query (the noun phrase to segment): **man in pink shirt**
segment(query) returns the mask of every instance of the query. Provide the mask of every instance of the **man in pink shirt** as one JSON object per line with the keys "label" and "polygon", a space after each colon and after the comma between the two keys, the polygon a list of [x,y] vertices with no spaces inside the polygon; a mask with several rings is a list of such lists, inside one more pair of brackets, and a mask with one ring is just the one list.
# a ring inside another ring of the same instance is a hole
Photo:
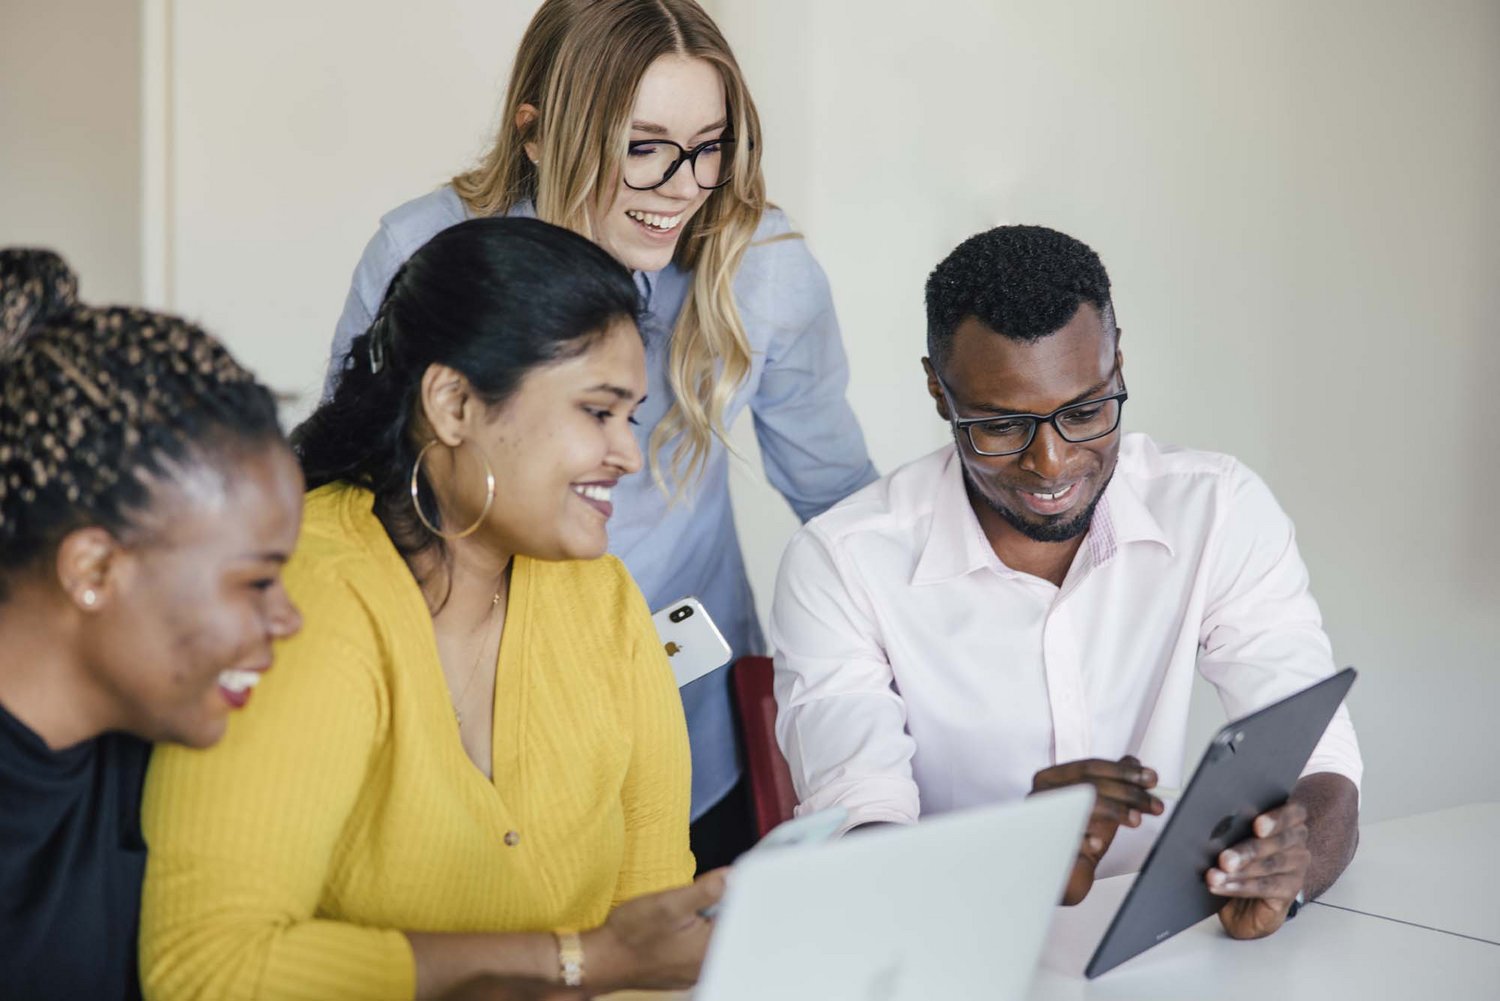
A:
{"label": "man in pink shirt", "polygon": [[[779,738],[805,811],[837,805],[849,811],[848,827],[893,823],[1072,784],[1091,784],[1099,795],[1065,894],[1067,904],[1083,899],[1096,877],[1137,867],[1166,807],[1152,788],[1183,785],[1189,698],[1195,671],[1216,686],[1228,715],[1241,716],[1334,673],[1335,665],[1289,520],[1261,480],[1230,456],[1176,448],[1119,428],[1127,390],[1108,277],[1096,253],[1075,239],[1045,228],[1011,226],[976,235],[952,252],[929,277],[927,387],[954,442],[872,484],[803,527],[783,558],[772,614]],[[1253,837],[1224,851],[1204,879],[1225,901],[1219,917],[1230,935],[1250,939],[1275,932],[1300,903],[1330,887],[1354,854],[1362,762],[1349,714],[1341,706],[1286,804],[1256,818]]]}

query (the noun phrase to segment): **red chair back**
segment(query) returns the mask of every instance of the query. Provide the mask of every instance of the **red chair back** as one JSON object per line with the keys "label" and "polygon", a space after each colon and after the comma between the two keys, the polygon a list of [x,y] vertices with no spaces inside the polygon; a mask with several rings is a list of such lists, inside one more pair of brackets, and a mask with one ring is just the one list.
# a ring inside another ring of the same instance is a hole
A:
{"label": "red chair back", "polygon": [[773,663],[769,657],[747,656],[739,659],[732,667],[731,680],[746,753],[746,762],[758,833],[761,838],[780,823],[792,817],[797,800],[790,771],[775,739],[776,705],[773,692]]}

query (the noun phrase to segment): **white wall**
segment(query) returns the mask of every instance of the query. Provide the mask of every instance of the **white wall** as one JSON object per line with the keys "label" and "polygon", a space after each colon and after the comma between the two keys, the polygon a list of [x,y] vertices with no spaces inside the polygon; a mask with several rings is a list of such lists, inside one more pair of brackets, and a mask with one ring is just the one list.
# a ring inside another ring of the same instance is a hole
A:
{"label": "white wall", "polygon": [[[1114,279],[1130,386],[1127,425],[1176,442],[1236,453],[1264,475],[1294,519],[1338,658],[1363,670],[1349,702],[1365,748],[1367,819],[1500,796],[1487,740],[1500,690],[1494,610],[1500,597],[1500,527],[1491,511],[1500,483],[1500,6],[1490,2],[1108,2],[1037,4],[1003,0],[873,4],[851,0],[723,2],[715,10],[747,73],[766,125],[769,188],[799,221],[830,274],[853,366],[851,397],[882,472],[936,445],[945,434],[926,399],[917,362],[923,346],[922,282],[928,270],[965,235],[1002,222],[1044,223],[1082,238],[1100,252]],[[768,596],[780,544],[793,520],[743,468],[734,484],[756,592]],[[1222,715],[1209,696],[1194,714],[1203,737]]]}
{"label": "white wall", "polygon": [[294,420],[307,411],[321,385],[329,345],[355,263],[384,211],[440,185],[475,158],[493,133],[511,57],[535,5],[491,0],[318,0],[177,0],[171,10],[170,116],[173,225],[168,238],[170,305],[201,320],[279,390],[298,395],[288,410]]}
{"label": "white wall", "polygon": [[0,0],[0,246],[23,245],[51,247],[64,255],[81,276],[80,291],[85,298],[97,302],[138,302],[142,293],[140,237],[141,213],[141,53],[138,3],[121,0]]}
{"label": "white wall", "polygon": [[[1126,422],[1169,440],[1236,453],[1264,474],[1294,518],[1339,657],[1364,671],[1351,702],[1367,755],[1367,819],[1500,796],[1500,778],[1482,741],[1500,692],[1492,611],[1500,598],[1500,532],[1488,510],[1499,492],[1500,364],[1500,6],[1488,0],[1116,2],[724,0],[711,4],[745,67],[764,115],[771,194],[799,221],[832,278],[852,365],[851,397],[882,471],[944,440],[921,387],[922,279],[959,238],[999,222],[1042,222],[1080,236],[1101,252],[1115,280],[1132,396]],[[315,390],[352,267],[379,214],[464,167],[488,140],[512,52],[535,2],[350,0],[145,0],[154,79],[169,99],[146,109],[147,191],[166,191],[148,219],[152,296],[204,320],[280,389]],[[0,238],[55,239],[78,263],[88,295],[129,298],[140,267],[141,220],[129,213],[141,148],[118,107],[140,68],[112,63],[97,38],[130,51],[130,29],[100,1],[4,0],[0,37]],[[742,537],[764,612],[777,558],[795,522],[749,467],[734,475]],[[71,83],[58,84],[55,40],[67,33]],[[1217,707],[1202,705],[1197,727],[1206,733]],[[741,426],[735,439],[753,459],[754,439]]]}

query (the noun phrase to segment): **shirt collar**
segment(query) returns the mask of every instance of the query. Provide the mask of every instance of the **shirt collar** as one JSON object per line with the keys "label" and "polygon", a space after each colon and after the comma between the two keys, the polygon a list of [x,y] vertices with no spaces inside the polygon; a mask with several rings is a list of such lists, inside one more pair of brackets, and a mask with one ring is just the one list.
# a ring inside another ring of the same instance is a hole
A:
{"label": "shirt collar", "polygon": [[[657,278],[658,272],[632,271],[632,278],[641,297],[643,307],[649,309]],[[507,213],[509,217],[526,218],[537,218],[534,203],[529,199],[521,199],[515,203]]]}
{"label": "shirt collar", "polygon": [[1132,480],[1117,464],[1115,472],[1095,511],[1087,539],[1093,564],[1101,565],[1113,557],[1122,545],[1138,542],[1150,542],[1160,544],[1172,555],[1173,548],[1164,531],[1136,490]]}
{"label": "shirt collar", "polygon": [[633,271],[632,276],[642,300],[643,307],[649,310],[658,272]]}
{"label": "shirt collar", "polygon": [[911,579],[911,584],[916,586],[946,581],[986,567],[1002,567],[985,537],[970,503],[964,483],[962,465],[955,447],[949,447],[940,473],[933,500],[928,536]]}
{"label": "shirt collar", "polygon": [[[1011,573],[995,554],[978,521],[964,485],[962,465],[955,447],[949,450],[936,485],[928,535],[911,578],[912,586],[943,582],[985,568]],[[1100,566],[1112,559],[1122,545],[1135,542],[1155,542],[1172,552],[1172,546],[1153,515],[1118,467],[1094,512],[1085,541],[1092,566]]]}

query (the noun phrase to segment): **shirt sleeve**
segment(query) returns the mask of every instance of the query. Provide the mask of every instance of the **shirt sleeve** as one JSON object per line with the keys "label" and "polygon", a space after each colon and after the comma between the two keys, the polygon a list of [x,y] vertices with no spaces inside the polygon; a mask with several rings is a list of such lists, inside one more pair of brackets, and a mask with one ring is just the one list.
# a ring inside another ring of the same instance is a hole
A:
{"label": "shirt sleeve", "polygon": [[398,249],[386,226],[382,225],[369,241],[355,269],[343,309],[336,326],[323,392],[324,401],[331,397],[345,369],[353,340],[368,330],[383,299],[389,283],[406,258]]}
{"label": "shirt sleeve", "polygon": [[787,548],[778,575],[771,620],[778,742],[788,763],[799,799],[798,815],[839,805],[849,811],[843,830],[869,822],[915,823],[919,815],[919,795],[910,764],[916,746],[906,729],[906,707],[893,686],[893,676],[869,602],[839,567],[826,541],[811,526],[797,533]]}
{"label": "shirt sleeve", "polygon": [[826,276],[801,237],[790,232],[773,235],[751,250],[763,255],[750,276],[753,285],[741,296],[746,323],[767,323],[771,332],[762,373],[750,406],[767,478],[804,522],[878,478],[859,426],[846,397],[849,369]]}
{"label": "shirt sleeve", "polygon": [[[1209,594],[1200,636],[1199,671],[1216,687],[1229,718],[1238,718],[1288,696],[1335,673],[1336,667],[1317,604],[1310,593],[1309,576],[1296,545],[1293,525],[1262,480],[1237,462],[1233,464],[1228,485],[1229,497],[1218,530],[1209,576]],[[1362,759],[1348,709],[1341,704],[1302,773],[1332,772],[1346,776],[1359,789],[1362,777]]]}
{"label": "shirt sleeve", "polygon": [[250,709],[233,717],[227,737],[208,751],[161,747],[149,771],[143,806],[143,827],[150,849],[142,900],[141,965],[144,996],[151,1001],[250,999],[410,999],[415,991],[415,964],[403,933],[315,918],[338,842],[358,796],[386,710],[373,672],[370,623],[362,605],[342,584],[305,578],[292,595],[309,621],[319,623],[279,647],[274,667],[254,692]]}
{"label": "shirt sleeve", "polygon": [[635,694],[634,743],[622,793],[625,828],[624,850],[613,904],[690,883],[696,867],[689,845],[691,765],[687,727],[675,677],[660,644],[645,601],[622,567],[621,573],[630,592],[627,611],[634,639],[631,667]]}

